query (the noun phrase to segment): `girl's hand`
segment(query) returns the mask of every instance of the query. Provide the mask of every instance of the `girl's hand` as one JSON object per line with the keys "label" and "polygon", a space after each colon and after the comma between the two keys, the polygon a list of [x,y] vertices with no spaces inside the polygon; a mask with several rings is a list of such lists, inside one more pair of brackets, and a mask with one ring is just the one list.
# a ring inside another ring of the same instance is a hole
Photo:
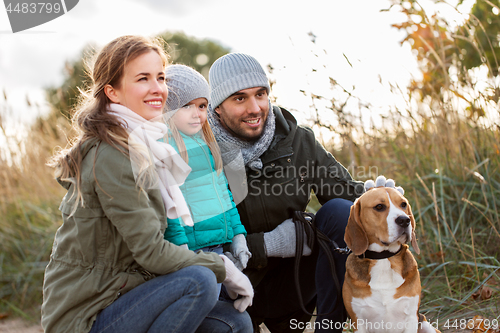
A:
{"label": "girl's hand", "polygon": [[230,246],[230,250],[232,255],[236,261],[234,262],[236,267],[241,271],[246,268],[248,261],[251,257],[251,253],[248,248],[245,236],[243,234],[239,234],[233,237],[232,242]]}

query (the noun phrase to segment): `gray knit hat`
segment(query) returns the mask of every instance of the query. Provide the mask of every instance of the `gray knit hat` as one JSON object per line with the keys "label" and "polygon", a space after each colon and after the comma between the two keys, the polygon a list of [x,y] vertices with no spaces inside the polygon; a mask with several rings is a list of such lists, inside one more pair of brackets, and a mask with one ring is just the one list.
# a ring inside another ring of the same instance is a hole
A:
{"label": "gray knit hat", "polygon": [[188,66],[176,64],[177,65],[171,65],[166,68],[166,82],[168,89],[168,94],[164,112],[175,111],[195,99],[200,98],[206,98],[209,102],[210,92],[209,85],[204,77],[199,72]]}
{"label": "gray knit hat", "polygon": [[231,53],[223,56],[216,60],[211,67],[209,73],[209,79],[211,91],[211,106],[213,110],[220,105],[224,100],[236,92],[245,89],[257,87],[265,87],[269,95],[270,88],[269,81],[262,67],[256,59],[249,55],[241,53]]}

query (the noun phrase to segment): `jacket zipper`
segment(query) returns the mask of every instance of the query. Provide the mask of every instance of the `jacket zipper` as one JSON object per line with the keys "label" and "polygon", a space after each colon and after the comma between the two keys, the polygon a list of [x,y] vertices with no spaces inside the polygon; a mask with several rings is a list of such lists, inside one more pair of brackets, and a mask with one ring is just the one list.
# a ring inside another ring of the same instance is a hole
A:
{"label": "jacket zipper", "polygon": [[[269,218],[266,213],[265,204],[266,204],[262,197],[260,198],[261,206],[261,207],[265,215],[265,224],[267,229],[270,230],[271,230],[271,226],[269,220]],[[283,158],[288,157],[293,155],[293,151],[292,153],[288,153],[283,155],[281,155],[268,161],[266,161],[266,164],[268,164],[272,162]],[[249,221],[250,219],[250,217],[248,212],[247,210],[247,214]],[[301,181],[303,181],[303,178],[301,174]]]}
{"label": "jacket zipper", "polygon": [[226,241],[228,237],[228,231],[227,224],[226,215],[224,211],[224,207],[217,190],[216,184],[217,182],[215,178],[214,173],[212,169],[210,159],[208,155],[203,146],[199,143],[197,139],[193,137],[194,141],[198,144],[204,153],[211,171],[212,179],[213,180],[212,184],[213,186],[218,199],[221,207],[221,211],[223,212],[224,222],[225,233],[225,237]]}

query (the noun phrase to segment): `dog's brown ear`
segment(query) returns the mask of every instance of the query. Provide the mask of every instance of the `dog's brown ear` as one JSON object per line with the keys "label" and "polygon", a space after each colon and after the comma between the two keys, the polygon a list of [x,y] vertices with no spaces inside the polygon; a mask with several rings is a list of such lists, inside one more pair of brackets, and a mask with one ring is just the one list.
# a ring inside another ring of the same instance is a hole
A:
{"label": "dog's brown ear", "polygon": [[420,254],[420,250],[418,244],[416,235],[415,231],[416,227],[416,223],[413,215],[412,212],[410,205],[408,205],[410,221],[411,221],[412,230],[411,239],[411,244],[413,248],[417,254]]}
{"label": "dog's brown ear", "polygon": [[358,199],[351,208],[350,214],[346,228],[345,233],[344,239],[347,245],[352,251],[355,255],[359,255],[365,252],[368,248],[368,239],[365,231],[363,227],[360,222],[360,203]]}

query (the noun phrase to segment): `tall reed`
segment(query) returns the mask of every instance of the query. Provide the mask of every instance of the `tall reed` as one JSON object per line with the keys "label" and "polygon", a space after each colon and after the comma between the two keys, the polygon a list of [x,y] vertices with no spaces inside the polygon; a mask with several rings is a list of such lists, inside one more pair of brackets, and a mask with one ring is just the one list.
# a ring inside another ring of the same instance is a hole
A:
{"label": "tall reed", "polygon": [[[12,121],[12,117],[6,118],[12,110],[5,93],[0,104],[0,113],[4,118],[0,118],[0,135],[4,143],[1,147],[0,174],[0,311],[35,319],[39,318],[39,307],[41,303],[41,296],[43,272],[48,260],[55,231],[61,220],[58,210],[58,203],[63,195],[62,187],[58,186],[52,175],[52,171],[45,164],[55,146],[65,141],[57,126],[66,127],[65,123],[53,118],[40,119],[34,124],[30,126]],[[33,111],[33,106],[26,104],[26,114]]]}

